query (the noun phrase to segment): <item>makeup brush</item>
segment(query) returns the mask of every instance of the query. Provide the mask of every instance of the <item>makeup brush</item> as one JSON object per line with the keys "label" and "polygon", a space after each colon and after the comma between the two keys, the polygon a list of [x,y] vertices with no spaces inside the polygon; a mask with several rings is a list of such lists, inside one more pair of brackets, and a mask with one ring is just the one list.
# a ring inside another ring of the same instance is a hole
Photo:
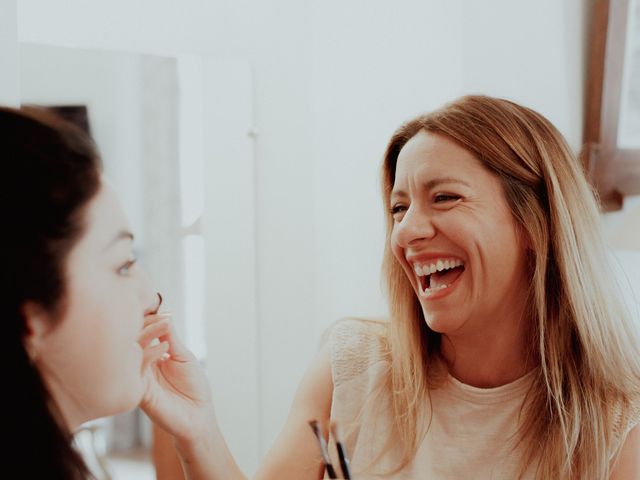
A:
{"label": "makeup brush", "polygon": [[334,469],[331,463],[330,458],[328,452],[326,441],[322,433],[316,420],[312,420],[308,422],[312,429],[318,441],[324,465],[326,469],[328,475],[330,479],[336,479],[337,477]]}
{"label": "makeup brush", "polygon": [[156,315],[161,305],[162,305],[163,299],[162,295],[158,292],[156,292],[157,296],[158,296],[159,302],[157,306],[153,312],[150,313]]}
{"label": "makeup brush", "polygon": [[349,461],[344,448],[341,433],[336,423],[331,421],[330,427],[337,449],[339,457],[342,472],[344,480],[351,480],[351,474],[349,466]]}
{"label": "makeup brush", "polygon": [[[149,313],[149,315],[156,315],[158,312],[163,302],[163,298],[161,294],[159,292],[155,292],[158,298],[158,304],[154,310]],[[167,352],[162,355],[161,360],[166,360],[170,358],[170,354]],[[151,345],[156,345],[160,343],[161,342],[157,339],[153,339]]]}

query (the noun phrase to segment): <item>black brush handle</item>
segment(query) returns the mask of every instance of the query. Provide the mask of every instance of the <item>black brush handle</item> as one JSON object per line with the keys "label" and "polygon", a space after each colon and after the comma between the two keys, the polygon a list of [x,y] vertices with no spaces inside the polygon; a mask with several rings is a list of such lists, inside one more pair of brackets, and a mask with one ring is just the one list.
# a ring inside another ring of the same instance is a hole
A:
{"label": "black brush handle", "polygon": [[351,474],[348,461],[346,457],[344,449],[341,443],[337,442],[337,448],[339,456],[340,463],[344,479],[347,480],[351,480]]}
{"label": "black brush handle", "polygon": [[327,473],[330,479],[337,479],[337,477],[334,469],[331,463],[325,465]]}

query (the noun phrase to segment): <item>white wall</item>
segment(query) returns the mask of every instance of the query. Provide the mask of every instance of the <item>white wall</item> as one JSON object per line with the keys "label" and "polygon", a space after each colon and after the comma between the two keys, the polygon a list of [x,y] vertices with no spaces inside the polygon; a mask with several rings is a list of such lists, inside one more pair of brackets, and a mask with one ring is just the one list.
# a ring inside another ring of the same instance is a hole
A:
{"label": "white wall", "polygon": [[509,98],[532,108],[543,114],[559,128],[575,151],[579,151],[582,143],[583,113],[585,66],[589,27],[589,10],[590,0],[493,0],[486,2],[463,0],[464,70],[464,91],[470,93],[482,93]]}
{"label": "white wall", "polygon": [[[201,0],[88,2],[73,0],[64,3],[41,0],[21,0],[19,7],[19,38],[24,41],[166,54],[189,53],[221,59],[240,59],[252,64],[254,76],[254,121],[257,133],[255,147],[258,358],[262,374],[258,391],[261,414],[259,425],[238,425],[237,429],[258,429],[264,452],[282,425],[300,376],[314,352],[320,332],[338,316],[384,313],[385,303],[380,292],[379,270],[383,244],[382,207],[378,192],[378,171],[384,147],[393,130],[404,120],[469,91],[508,96],[539,109],[560,127],[575,148],[580,144],[583,80],[584,3],[579,0],[551,1],[402,0],[395,2],[319,2],[298,0],[215,2]],[[221,225],[221,234],[243,234],[225,231]],[[243,359],[229,359],[230,365]]]}
{"label": "white wall", "polygon": [[392,133],[401,123],[458,95],[463,86],[463,75],[461,7],[460,1],[370,2],[365,9],[361,3],[334,0],[313,3],[312,86],[312,115],[311,119],[314,202],[314,238],[316,242],[314,255],[315,297],[314,313],[317,335],[337,318],[350,315],[386,315],[386,303],[382,295],[380,271],[384,242],[384,216],[379,184],[380,165],[386,144]]}
{"label": "white wall", "polygon": [[88,50],[51,47],[21,43],[20,50],[21,103],[45,105],[87,105],[90,126],[103,160],[105,173],[120,192],[139,243],[144,243],[144,219],[142,197],[141,163],[142,153],[141,74],[140,57],[107,51],[99,52]]}
{"label": "white wall", "polygon": [[203,66],[203,81],[209,87],[201,100],[204,117],[205,157],[204,176],[207,180],[204,190],[205,201],[202,228],[206,252],[206,319],[206,344],[208,352],[206,363],[209,378],[214,386],[213,396],[222,432],[240,464],[251,470],[256,469],[262,453],[261,422],[263,407],[261,388],[262,366],[260,355],[260,326],[257,321],[257,294],[256,193],[255,189],[256,169],[253,135],[253,112],[252,77],[249,65],[241,63],[228,63],[206,62]]}
{"label": "white wall", "polygon": [[19,106],[19,55],[17,25],[17,0],[0,0],[0,105],[15,106]]}

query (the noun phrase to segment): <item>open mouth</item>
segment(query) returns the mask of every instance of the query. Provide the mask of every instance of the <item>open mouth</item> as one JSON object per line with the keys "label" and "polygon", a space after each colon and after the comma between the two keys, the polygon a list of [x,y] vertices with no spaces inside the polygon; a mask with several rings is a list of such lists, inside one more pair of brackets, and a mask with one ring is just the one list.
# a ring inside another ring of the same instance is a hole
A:
{"label": "open mouth", "polygon": [[430,263],[414,264],[414,270],[419,280],[422,292],[428,296],[445,289],[452,285],[460,276],[464,272],[465,268],[464,264],[461,260],[449,258],[447,259],[439,259]]}

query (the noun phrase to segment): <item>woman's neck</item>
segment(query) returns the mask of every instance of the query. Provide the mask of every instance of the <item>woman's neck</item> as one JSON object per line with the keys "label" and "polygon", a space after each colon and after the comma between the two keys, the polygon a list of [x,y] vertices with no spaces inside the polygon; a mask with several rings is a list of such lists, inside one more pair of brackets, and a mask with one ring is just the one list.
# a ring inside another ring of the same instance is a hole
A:
{"label": "woman's neck", "polygon": [[450,374],[463,383],[480,388],[492,388],[510,383],[521,377],[534,368],[537,363],[531,358],[530,349],[527,345],[527,336],[523,326],[523,322],[514,322],[491,331],[486,329],[471,335],[442,335],[441,353],[449,367]]}
{"label": "woman's neck", "polygon": [[41,370],[43,379],[49,394],[55,405],[59,419],[72,435],[88,418],[82,415],[80,406],[69,393],[61,384]]}

